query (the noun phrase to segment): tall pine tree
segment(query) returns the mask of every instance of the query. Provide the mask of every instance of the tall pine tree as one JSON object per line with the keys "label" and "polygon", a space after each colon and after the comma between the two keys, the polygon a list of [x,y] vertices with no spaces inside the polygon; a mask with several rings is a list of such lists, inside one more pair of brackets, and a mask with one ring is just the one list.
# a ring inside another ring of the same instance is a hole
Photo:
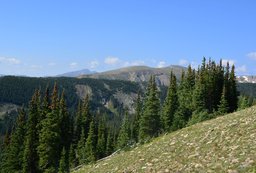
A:
{"label": "tall pine tree", "polygon": [[39,143],[39,137],[38,139],[39,134],[38,129],[38,121],[40,113],[40,92],[37,90],[36,90],[29,105],[29,111],[28,115],[27,128],[25,140],[25,145],[23,158],[22,171],[24,173],[35,173],[39,172],[38,169],[38,165],[39,159],[37,151],[37,147]]}
{"label": "tall pine tree", "polygon": [[162,114],[162,121],[163,127],[165,131],[169,131],[171,130],[172,122],[173,124],[174,115],[178,107],[178,100],[177,89],[176,76],[171,71],[170,80],[170,84],[168,90],[167,96],[164,103]]}
{"label": "tall pine tree", "polygon": [[155,78],[154,76],[151,76],[149,83],[149,85],[147,91],[147,97],[145,101],[144,107],[144,111],[141,117],[140,122],[139,140],[142,142],[143,142],[153,137],[158,136],[159,133],[161,128],[160,125],[160,101],[158,93],[158,90],[156,85]]}
{"label": "tall pine tree", "polygon": [[7,162],[5,170],[5,172],[19,172],[22,166],[23,157],[24,151],[24,140],[26,132],[26,126],[25,113],[24,109],[21,109],[17,118],[15,128],[12,133],[10,141],[8,154],[6,162]]}

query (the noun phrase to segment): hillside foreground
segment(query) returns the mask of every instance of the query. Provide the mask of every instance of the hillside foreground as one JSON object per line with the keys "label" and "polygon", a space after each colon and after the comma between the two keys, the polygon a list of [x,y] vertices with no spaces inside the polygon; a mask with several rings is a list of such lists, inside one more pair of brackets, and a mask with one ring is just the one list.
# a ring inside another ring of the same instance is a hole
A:
{"label": "hillside foreground", "polygon": [[92,172],[99,173],[122,172],[126,173],[133,172],[161,173],[174,172],[226,172],[230,173],[247,172],[256,172],[256,106],[217,118],[212,120],[206,121],[154,139],[151,143],[139,146],[129,151],[123,151],[104,160],[98,162],[94,164],[85,166],[74,172],[81,173],[87,173]]}

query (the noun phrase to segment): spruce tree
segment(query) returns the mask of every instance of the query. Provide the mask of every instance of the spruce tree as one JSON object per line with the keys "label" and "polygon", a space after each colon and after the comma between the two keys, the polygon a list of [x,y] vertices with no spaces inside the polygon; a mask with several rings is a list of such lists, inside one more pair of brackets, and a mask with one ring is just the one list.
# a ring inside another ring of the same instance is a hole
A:
{"label": "spruce tree", "polygon": [[75,144],[77,144],[77,143],[80,139],[81,134],[82,130],[82,105],[81,100],[79,100],[75,116],[74,129],[74,138],[73,136]]}
{"label": "spruce tree", "polygon": [[87,162],[88,163],[96,161],[96,141],[95,128],[95,124],[93,119],[90,124],[90,126],[88,136],[86,140],[85,147],[86,160]]}
{"label": "spruce tree", "polygon": [[36,90],[29,105],[29,111],[28,115],[27,128],[25,140],[25,145],[23,158],[22,171],[24,173],[34,173],[39,172],[38,169],[38,165],[39,159],[37,151],[37,149],[39,142],[38,134],[39,134],[37,127],[38,127],[38,121],[40,113],[40,94],[38,90]]}
{"label": "spruce tree", "polygon": [[77,167],[77,162],[76,155],[73,145],[73,144],[70,145],[69,154],[69,158],[68,156],[69,162],[69,168],[71,169],[75,167],[76,165]]}
{"label": "spruce tree", "polygon": [[153,76],[151,76],[149,83],[149,85],[147,91],[147,97],[145,102],[144,111],[141,117],[140,122],[139,140],[142,142],[143,142],[149,139],[158,135],[160,131],[160,102],[159,98],[158,91],[155,81],[155,77]]}
{"label": "spruce tree", "polygon": [[229,83],[230,85],[229,106],[230,109],[229,110],[230,112],[234,112],[237,109],[238,105],[238,93],[236,83],[235,68],[235,67],[233,64],[231,70],[230,74]]}
{"label": "spruce tree", "polygon": [[106,155],[109,155],[113,153],[114,149],[114,145],[113,138],[114,140],[113,134],[113,132],[112,134],[110,130],[109,129],[107,136],[106,151]]}
{"label": "spruce tree", "polygon": [[104,116],[99,122],[98,128],[98,132],[97,136],[98,135],[97,145],[96,149],[97,147],[97,159],[99,159],[105,157],[106,151],[106,136],[105,131],[106,127],[105,126],[106,122],[104,118]]}
{"label": "spruce tree", "polygon": [[39,134],[39,146],[37,147],[39,158],[39,166],[40,170],[47,172],[56,172],[58,167],[60,155],[60,149],[59,149],[61,137],[60,136],[61,129],[60,126],[59,108],[59,104],[58,91],[56,83],[55,84],[51,98],[51,112],[48,113],[45,118],[42,122],[42,127]]}
{"label": "spruce tree", "polygon": [[65,97],[64,92],[63,90],[62,95],[60,101],[59,113],[60,123],[60,132],[61,142],[60,144],[63,148],[64,146],[67,151],[71,142],[71,138],[70,123],[69,115],[67,109],[67,107],[65,101]]}
{"label": "spruce tree", "polygon": [[4,171],[9,172],[19,172],[22,166],[24,151],[24,140],[26,133],[26,126],[25,113],[24,109],[19,110],[19,114],[16,121],[15,128],[12,133],[9,146],[8,156],[6,161],[7,163],[7,170]]}
{"label": "spruce tree", "polygon": [[173,121],[174,115],[178,107],[178,98],[177,91],[176,76],[171,71],[170,80],[170,84],[168,90],[167,96],[164,103],[162,115],[162,122],[164,131],[170,131]]}
{"label": "spruce tree", "polygon": [[136,105],[134,120],[134,123],[132,125],[132,137],[137,143],[139,139],[138,140],[139,134],[140,120],[142,113],[142,103],[140,93],[139,91],[137,98]]}
{"label": "spruce tree", "polygon": [[224,114],[228,112],[229,110],[228,103],[225,96],[226,96],[226,92],[225,94],[226,90],[224,85],[223,90],[220,103],[218,107],[218,113],[220,114]]}
{"label": "spruce tree", "polygon": [[83,129],[84,127],[85,133],[85,134],[86,139],[89,132],[90,124],[92,120],[92,117],[89,110],[89,95],[85,95],[87,96],[85,97],[82,109],[82,115],[81,122]]}
{"label": "spruce tree", "polygon": [[203,78],[202,74],[201,74],[199,69],[198,68],[199,73],[196,78],[195,88],[193,92],[193,110],[197,112],[200,112],[204,110],[206,106],[204,105],[206,105],[205,96],[205,86],[203,82]]}
{"label": "spruce tree", "polygon": [[77,146],[77,150],[78,160],[79,164],[82,164],[86,162],[86,156],[85,145],[86,141],[84,129],[82,129],[82,132],[80,136],[80,140],[78,142]]}
{"label": "spruce tree", "polygon": [[122,122],[121,128],[118,136],[118,148],[120,149],[126,147],[129,141],[129,126],[128,113],[126,112]]}
{"label": "spruce tree", "polygon": [[60,159],[58,173],[68,173],[69,171],[69,167],[66,151],[64,146],[61,153],[61,157]]}

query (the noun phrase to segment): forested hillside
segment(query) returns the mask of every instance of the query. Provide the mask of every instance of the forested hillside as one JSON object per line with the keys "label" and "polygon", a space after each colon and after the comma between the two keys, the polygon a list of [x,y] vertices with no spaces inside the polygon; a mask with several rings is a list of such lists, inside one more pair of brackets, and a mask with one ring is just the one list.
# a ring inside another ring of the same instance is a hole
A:
{"label": "forested hillside", "polygon": [[[66,78],[30,78],[32,86],[39,88],[37,89],[28,86],[26,82],[22,83],[24,78],[17,78],[16,82],[27,89],[23,94],[25,98],[30,92],[34,92],[29,102],[24,107],[19,110],[19,114],[14,126],[6,131],[5,135],[1,148],[1,172],[14,172],[22,170],[24,172],[68,172],[78,165],[91,163],[109,155],[116,150],[125,148],[138,143],[144,143],[164,133],[175,131],[184,127],[228,113],[250,106],[248,100],[242,96],[239,102],[235,72],[235,67],[223,66],[221,62],[218,64],[210,60],[203,59],[201,67],[195,70],[189,66],[186,71],[182,72],[181,78],[179,84],[174,73],[170,72],[170,81],[166,95],[157,85],[155,76],[151,76],[148,84],[145,93],[134,83],[119,81],[84,79],[83,80]],[[13,93],[8,89],[8,85],[5,81],[3,85],[7,89],[7,93],[2,93],[5,99],[10,99]],[[130,99],[127,100],[132,94],[135,99],[134,104],[125,105]],[[15,85],[16,95],[23,91]],[[16,103],[21,104],[23,98],[20,96]],[[12,77],[1,78],[8,81],[14,78]],[[112,97],[117,102],[110,101]],[[165,94],[164,100],[160,98]],[[71,94],[77,92],[77,96]]]}

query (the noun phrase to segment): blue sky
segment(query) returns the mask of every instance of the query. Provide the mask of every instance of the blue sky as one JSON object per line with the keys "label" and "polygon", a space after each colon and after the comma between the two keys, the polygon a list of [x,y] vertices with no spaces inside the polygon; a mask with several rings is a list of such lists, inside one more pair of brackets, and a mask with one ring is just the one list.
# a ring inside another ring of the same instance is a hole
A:
{"label": "blue sky", "polygon": [[185,65],[191,64],[196,67],[200,62],[203,56],[212,58],[217,61],[221,58],[236,64],[237,74],[256,74],[256,1],[252,0],[224,0],[209,0],[205,1],[199,0],[131,0],[100,0],[80,0],[71,1],[65,0],[24,1],[12,0],[0,0],[0,74],[39,76],[48,76],[86,68],[95,71],[103,71],[131,65],[146,65],[154,67],[168,66],[172,64]]}

